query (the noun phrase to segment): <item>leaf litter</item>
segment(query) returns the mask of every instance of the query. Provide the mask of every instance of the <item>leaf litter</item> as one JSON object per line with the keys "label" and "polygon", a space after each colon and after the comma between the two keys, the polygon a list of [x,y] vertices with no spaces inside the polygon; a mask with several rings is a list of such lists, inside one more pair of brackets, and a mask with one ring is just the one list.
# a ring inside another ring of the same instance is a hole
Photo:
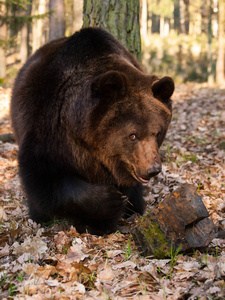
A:
{"label": "leaf litter", "polygon": [[[26,199],[19,180],[17,159],[18,147],[15,143],[4,143],[0,141],[0,299],[139,299],[143,300],[178,299],[225,299],[225,240],[218,238],[213,240],[207,249],[198,249],[186,254],[178,254],[174,264],[171,258],[158,260],[152,257],[143,257],[137,250],[129,232],[135,218],[126,221],[122,220],[117,232],[104,236],[95,236],[87,233],[79,234],[76,229],[65,222],[56,220],[51,226],[42,227],[29,219],[26,203]],[[225,91],[217,88],[208,88],[202,85],[189,84],[177,85],[173,101],[173,118],[165,141],[161,149],[161,156],[164,163],[162,173],[152,179],[145,188],[145,196],[148,210],[157,205],[168,194],[184,183],[194,184],[219,230],[225,230]],[[9,117],[9,102],[11,89],[0,88],[0,134],[11,132]]]}

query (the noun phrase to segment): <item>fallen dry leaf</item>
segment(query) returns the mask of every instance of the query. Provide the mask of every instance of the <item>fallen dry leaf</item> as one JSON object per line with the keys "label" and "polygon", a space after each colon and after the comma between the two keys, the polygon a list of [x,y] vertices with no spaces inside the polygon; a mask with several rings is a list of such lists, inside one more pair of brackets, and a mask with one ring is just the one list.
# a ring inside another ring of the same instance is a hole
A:
{"label": "fallen dry leaf", "polygon": [[104,268],[101,272],[100,270],[99,277],[100,281],[102,282],[107,281],[111,281],[113,280],[115,276],[111,268],[107,263],[107,260],[104,266]]}
{"label": "fallen dry leaf", "polygon": [[8,218],[3,207],[1,205],[0,208],[0,220],[7,221],[8,219]]}
{"label": "fallen dry leaf", "polygon": [[9,252],[10,248],[8,244],[6,243],[4,247],[0,250],[0,258],[4,256],[10,255],[9,254]]}

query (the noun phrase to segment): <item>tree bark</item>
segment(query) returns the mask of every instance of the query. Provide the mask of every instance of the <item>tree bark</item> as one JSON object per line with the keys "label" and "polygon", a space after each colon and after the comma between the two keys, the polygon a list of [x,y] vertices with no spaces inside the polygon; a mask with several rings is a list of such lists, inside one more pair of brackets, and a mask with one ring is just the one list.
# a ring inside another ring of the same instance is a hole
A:
{"label": "tree bark", "polygon": [[[34,52],[44,44],[43,37],[43,18],[34,18],[32,21],[32,52]],[[32,9],[31,14],[35,16],[36,15],[40,15],[45,13],[46,9],[46,0],[33,0],[32,3]]]}
{"label": "tree bark", "polygon": [[224,0],[220,0],[219,3],[219,13],[218,40],[218,51],[216,69],[216,79],[217,83],[221,85],[225,83],[224,66],[225,61],[224,60],[224,54],[225,56],[224,49],[224,29],[225,19],[224,15],[225,11],[225,7]]}
{"label": "tree bark", "polygon": [[147,39],[148,23],[148,7],[147,0],[141,0],[141,20],[140,24],[141,30],[141,38],[145,40]]}
{"label": "tree bark", "polygon": [[66,27],[66,35],[69,36],[73,34],[75,32],[79,30],[82,26],[83,20],[82,21],[83,2],[82,0],[66,0],[65,3],[66,19],[65,17]]}
{"label": "tree bark", "polygon": [[73,31],[75,31],[79,30],[82,26],[83,22],[82,17],[83,5],[83,1],[81,0],[77,1],[79,0],[73,0],[74,5],[73,14]]}
{"label": "tree bark", "polygon": [[184,0],[179,0],[179,7],[180,23],[180,31],[181,33],[185,33],[185,9]]}
{"label": "tree bark", "polygon": [[164,30],[165,20],[164,16],[161,15],[160,18],[160,36],[162,37],[166,36],[164,34]]}
{"label": "tree bark", "polygon": [[189,25],[190,20],[189,5],[190,7],[189,0],[184,0],[185,4],[185,32],[188,36],[189,32],[189,28],[190,24]]}
{"label": "tree bark", "polygon": [[104,28],[113,35],[132,53],[136,56],[139,61],[141,61],[141,40],[140,35],[139,12],[139,0],[132,0],[128,1],[118,0],[103,0],[105,1],[97,0],[84,0],[83,17],[83,27],[87,27],[91,26]]}
{"label": "tree bark", "polygon": [[6,7],[4,4],[0,4],[0,29],[1,27],[0,34],[0,83],[3,82],[6,76],[6,57],[5,46],[5,42],[7,35],[7,26],[5,23],[1,23],[1,17],[5,16],[6,12]]}
{"label": "tree bark", "polygon": [[50,14],[49,27],[49,39],[50,41],[64,36],[65,34],[65,7],[64,0],[50,0],[49,3],[49,10],[54,12]]}
{"label": "tree bark", "polygon": [[212,63],[213,65],[212,56],[212,0],[209,0],[209,12],[208,29],[208,71],[208,85],[211,86],[212,86],[214,81],[213,76],[213,72]]}
{"label": "tree bark", "polygon": [[21,31],[21,35],[20,52],[20,56],[21,62],[23,65],[26,61],[28,57],[28,42],[27,44],[28,36],[28,25],[25,23],[22,28]]}

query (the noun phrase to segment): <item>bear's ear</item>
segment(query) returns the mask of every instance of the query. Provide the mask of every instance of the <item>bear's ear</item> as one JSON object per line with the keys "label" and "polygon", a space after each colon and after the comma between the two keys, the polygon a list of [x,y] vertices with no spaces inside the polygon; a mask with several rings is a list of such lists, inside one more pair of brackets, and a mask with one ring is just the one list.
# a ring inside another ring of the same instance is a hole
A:
{"label": "bear's ear", "polygon": [[91,86],[92,94],[94,96],[103,97],[107,97],[107,99],[118,100],[123,97],[126,93],[127,89],[127,79],[125,75],[120,72],[116,71],[109,71],[95,78]]}
{"label": "bear's ear", "polygon": [[153,82],[152,87],[152,91],[155,98],[165,103],[169,102],[170,98],[172,95],[174,91],[174,87],[175,88],[173,79],[170,77],[166,76],[161,79]]}

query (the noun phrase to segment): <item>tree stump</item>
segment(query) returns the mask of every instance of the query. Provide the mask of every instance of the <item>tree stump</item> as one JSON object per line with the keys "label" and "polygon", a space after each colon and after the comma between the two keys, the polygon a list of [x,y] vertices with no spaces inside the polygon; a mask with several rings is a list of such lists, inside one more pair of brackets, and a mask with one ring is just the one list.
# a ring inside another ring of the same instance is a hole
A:
{"label": "tree stump", "polygon": [[138,218],[136,227],[131,231],[135,242],[138,246],[142,254],[146,256],[153,256],[157,258],[162,258],[170,255],[171,247],[176,250],[185,251],[194,248],[200,248],[208,246],[211,240],[217,236],[217,229],[210,217],[201,197],[197,194],[194,186],[185,184],[167,196],[165,198],[154,210],[149,212],[145,216]]}

